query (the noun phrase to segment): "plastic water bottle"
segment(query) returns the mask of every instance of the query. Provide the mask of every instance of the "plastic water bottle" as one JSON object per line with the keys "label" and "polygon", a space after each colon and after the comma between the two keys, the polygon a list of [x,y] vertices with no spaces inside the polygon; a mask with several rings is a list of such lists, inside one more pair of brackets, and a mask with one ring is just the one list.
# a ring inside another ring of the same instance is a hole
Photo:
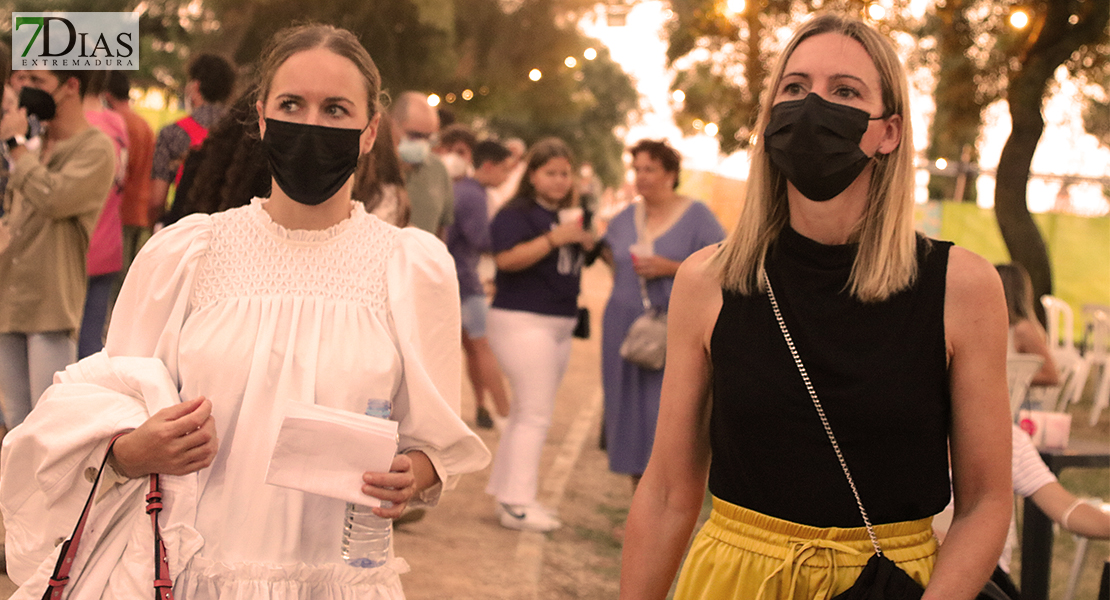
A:
{"label": "plastic water bottle", "polygon": [[[341,554],[345,562],[352,567],[373,568],[381,566],[388,560],[392,533],[392,520],[375,516],[370,507],[348,502],[346,506],[343,535],[341,546]],[[391,401],[373,399],[368,402],[365,415],[389,419],[391,411]]]}

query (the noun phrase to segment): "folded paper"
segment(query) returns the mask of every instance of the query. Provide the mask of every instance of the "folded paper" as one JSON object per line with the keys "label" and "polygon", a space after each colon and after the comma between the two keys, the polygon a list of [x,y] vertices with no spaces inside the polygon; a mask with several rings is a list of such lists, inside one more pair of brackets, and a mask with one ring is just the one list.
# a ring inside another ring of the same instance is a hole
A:
{"label": "folded paper", "polygon": [[367,472],[388,472],[398,447],[397,422],[322,406],[291,402],[287,406],[270,461],[266,478],[268,484],[294,489],[368,506],[380,506],[380,501],[362,493],[362,473]]}

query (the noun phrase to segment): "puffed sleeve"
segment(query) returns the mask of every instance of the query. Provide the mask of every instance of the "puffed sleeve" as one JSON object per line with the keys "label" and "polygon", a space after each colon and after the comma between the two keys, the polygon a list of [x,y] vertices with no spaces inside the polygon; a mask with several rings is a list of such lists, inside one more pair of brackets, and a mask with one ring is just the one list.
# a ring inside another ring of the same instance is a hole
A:
{"label": "puffed sleeve", "polygon": [[105,347],[109,356],[159,357],[166,366],[179,387],[178,342],[181,329],[188,315],[190,294],[211,238],[211,219],[209,215],[198,214],[187,217],[157,233],[143,247],[131,265],[113,310]]}
{"label": "puffed sleeve", "polygon": [[437,503],[441,491],[454,487],[460,475],[485,468],[490,459],[490,453],[477,435],[460,418],[461,354],[461,331],[459,293],[453,261],[442,242],[430,234],[414,228],[405,228],[398,233],[397,243],[388,266],[389,307],[403,364],[402,380],[394,399],[393,416],[399,423],[400,451],[421,450],[428,456],[442,483],[425,490],[418,502],[430,506]]}

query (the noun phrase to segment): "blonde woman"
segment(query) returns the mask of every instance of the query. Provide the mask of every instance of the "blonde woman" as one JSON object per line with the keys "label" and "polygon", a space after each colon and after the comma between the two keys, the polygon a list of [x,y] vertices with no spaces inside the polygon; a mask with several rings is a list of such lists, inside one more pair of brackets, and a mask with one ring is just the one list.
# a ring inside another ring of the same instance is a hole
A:
{"label": "blonde woman", "polygon": [[[826,14],[806,22],[796,33],[778,60],[762,103],[745,204],[738,226],[723,245],[695,252],[678,270],[670,304],[667,359],[654,449],[628,518],[621,579],[621,598],[665,598],[699,513],[707,480],[715,509],[694,542],[678,582],[676,598],[832,598],[851,586],[874,551],[853,495],[775,318],[765,281],[770,281],[784,320],[822,404],[886,556],[926,588],[925,599],[972,599],[989,576],[1003,545],[1010,513],[1010,428],[1005,375],[1006,319],[1001,287],[990,263],[965,250],[918,236],[912,228],[913,151],[905,73],[889,41],[860,20]],[[949,498],[948,451],[950,444],[956,512],[947,542],[939,553],[930,526],[931,516],[943,509]]]}

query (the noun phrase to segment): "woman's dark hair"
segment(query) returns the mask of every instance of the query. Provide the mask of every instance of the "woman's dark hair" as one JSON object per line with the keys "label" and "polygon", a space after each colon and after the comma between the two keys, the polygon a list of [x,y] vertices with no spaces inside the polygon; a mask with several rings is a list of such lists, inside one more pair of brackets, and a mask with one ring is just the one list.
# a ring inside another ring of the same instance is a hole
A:
{"label": "woman's dark hair", "polygon": [[234,86],[236,75],[234,68],[226,59],[213,54],[203,53],[193,58],[187,68],[188,79],[198,81],[199,91],[205,101],[213,103],[221,103],[225,101],[231,96]]}
{"label": "woman's dark hair", "polygon": [[1032,285],[1031,280],[1025,268],[1017,263],[995,265],[1003,285],[1009,320],[1009,324],[1013,325],[1024,320],[1036,320],[1034,311]]}
{"label": "woman's dark hair", "polygon": [[[574,163],[573,155],[568,145],[560,139],[552,137],[541,140],[532,146],[525,157],[526,169],[521,178],[519,186],[512,201],[505,205],[524,206],[530,206],[536,203],[536,191],[530,180],[530,176],[552,159],[559,158],[565,158],[573,167]],[[572,206],[576,199],[576,188],[572,185],[566,196],[560,200],[558,204],[559,208],[566,208]]]}
{"label": "woman's dark hair", "polygon": [[680,154],[664,140],[657,141],[645,139],[638,142],[627,151],[635,158],[640,153],[646,154],[652,159],[658,161],[666,172],[673,173],[675,177],[672,189],[678,189],[681,159]]}
{"label": "woman's dark hair", "polygon": [[11,57],[10,50],[6,43],[0,40],[0,86],[7,85],[11,74]]}
{"label": "woman's dark hair", "polygon": [[193,184],[188,191],[181,216],[194,213],[212,213],[248,204],[252,198],[269,196],[271,179],[268,164],[262,150],[253,93],[248,92],[239,96],[226,113],[210,131],[202,146],[194,152],[202,153]]}
{"label": "woman's dark hair", "polygon": [[[393,185],[403,189],[405,185],[401,164],[392,136],[392,121],[388,113],[383,113],[374,144],[370,152],[361,156],[356,169],[352,194],[352,198],[363,203],[367,212],[372,212],[383,201],[383,185]],[[401,207],[399,218],[407,224],[409,211],[408,205]]]}

